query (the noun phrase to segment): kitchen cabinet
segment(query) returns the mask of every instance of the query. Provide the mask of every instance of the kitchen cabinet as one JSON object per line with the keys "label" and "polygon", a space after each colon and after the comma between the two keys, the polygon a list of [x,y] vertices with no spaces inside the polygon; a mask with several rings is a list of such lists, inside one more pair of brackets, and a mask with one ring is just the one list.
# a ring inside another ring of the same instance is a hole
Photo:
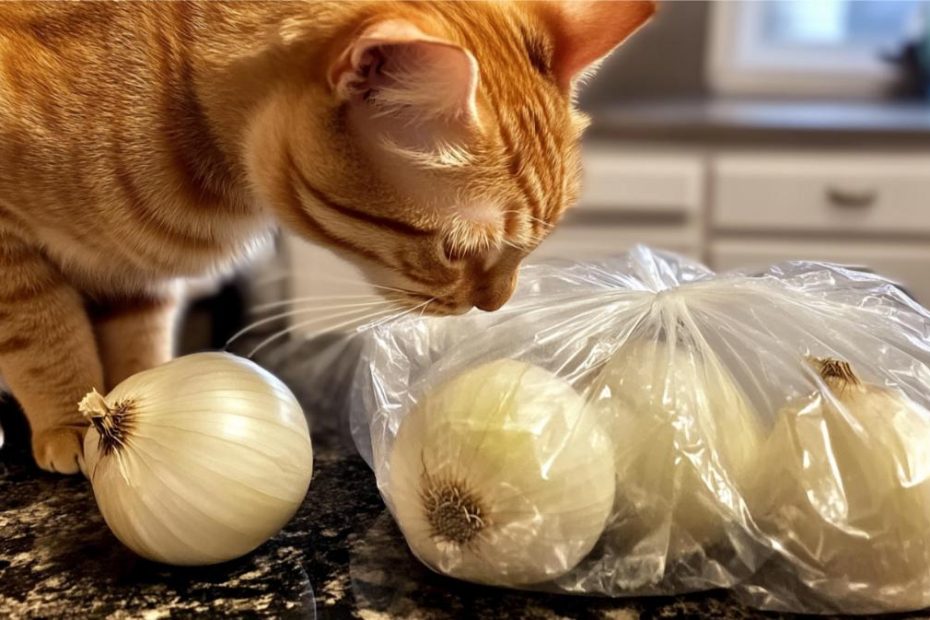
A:
{"label": "kitchen cabinet", "polygon": [[882,274],[898,282],[921,302],[930,304],[930,153],[871,153],[774,151],[765,153],[725,152],[711,155],[711,183],[713,190],[709,197],[709,224],[708,263],[717,270],[760,266],[791,259],[826,261],[850,265]]}
{"label": "kitchen cabinet", "polygon": [[819,153],[722,153],[712,157],[713,178],[712,223],[714,230],[740,231],[750,233],[780,232],[803,234],[818,233],[829,235],[860,233],[867,235],[930,235],[930,155]]}
{"label": "kitchen cabinet", "polygon": [[703,245],[706,164],[702,159],[690,155],[656,152],[626,152],[607,146],[595,146],[585,148],[583,190],[578,204],[565,215],[564,220],[531,256],[531,261],[553,257],[585,259],[601,257],[622,252],[638,242],[696,258],[701,258]]}
{"label": "kitchen cabinet", "polygon": [[[754,268],[792,259],[834,262],[880,273],[897,282],[924,304],[930,304],[930,145],[914,148],[836,146],[731,144],[708,141],[681,143],[643,140],[627,141],[590,141],[584,147],[584,188],[579,202],[529,259],[535,261],[551,258],[595,259],[623,252],[638,243],[696,258],[719,270],[747,267]],[[293,240],[289,245],[295,276],[291,288],[294,295],[336,295],[359,291],[361,274],[324,250]]]}

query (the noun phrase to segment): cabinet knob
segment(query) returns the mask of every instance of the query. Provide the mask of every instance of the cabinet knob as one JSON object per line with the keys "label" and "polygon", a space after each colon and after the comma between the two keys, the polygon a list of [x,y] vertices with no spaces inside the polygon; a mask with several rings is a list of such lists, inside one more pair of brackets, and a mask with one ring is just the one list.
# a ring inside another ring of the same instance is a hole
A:
{"label": "cabinet knob", "polygon": [[872,189],[852,189],[833,187],[828,187],[826,191],[827,198],[832,205],[845,208],[863,208],[873,206],[877,200],[878,196],[877,190]]}

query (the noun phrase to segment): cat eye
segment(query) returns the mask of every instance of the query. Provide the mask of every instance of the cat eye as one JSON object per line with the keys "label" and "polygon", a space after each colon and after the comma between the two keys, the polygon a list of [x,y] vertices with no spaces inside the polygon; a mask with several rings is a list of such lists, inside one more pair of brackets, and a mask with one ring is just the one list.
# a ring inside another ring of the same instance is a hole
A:
{"label": "cat eye", "polygon": [[460,250],[457,250],[447,239],[442,242],[442,254],[444,259],[451,264],[457,264],[463,262],[467,256]]}
{"label": "cat eye", "polygon": [[541,75],[547,77],[551,76],[551,52],[548,45],[541,39],[535,36],[529,35],[524,35],[524,43],[530,63],[537,72]]}

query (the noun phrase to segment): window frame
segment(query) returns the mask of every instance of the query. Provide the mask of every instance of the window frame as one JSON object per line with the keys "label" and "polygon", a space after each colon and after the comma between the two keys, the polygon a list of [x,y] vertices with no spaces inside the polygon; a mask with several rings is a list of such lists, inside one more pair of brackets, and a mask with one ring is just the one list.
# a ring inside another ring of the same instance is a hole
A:
{"label": "window frame", "polygon": [[815,50],[789,46],[779,47],[764,44],[761,33],[764,2],[753,1],[719,0],[712,3],[710,38],[706,62],[708,79],[713,92],[723,95],[753,95],[830,98],[878,98],[887,95],[897,79],[895,67],[881,60],[873,50],[860,47],[827,47]]}

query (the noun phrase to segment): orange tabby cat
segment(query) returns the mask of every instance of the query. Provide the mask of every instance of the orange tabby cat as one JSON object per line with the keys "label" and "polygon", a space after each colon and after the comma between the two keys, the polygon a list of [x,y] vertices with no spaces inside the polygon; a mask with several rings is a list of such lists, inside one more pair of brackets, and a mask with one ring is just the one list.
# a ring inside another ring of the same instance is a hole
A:
{"label": "orange tabby cat", "polygon": [[109,386],[170,356],[176,284],[187,277],[229,269],[280,223],[357,261],[374,281],[409,291],[397,301],[413,305],[434,297],[429,312],[458,313],[473,307],[495,310],[510,297],[519,261],[541,240],[575,198],[578,184],[578,140],[586,120],[570,107],[575,80],[651,16],[653,2],[306,2],[242,3],[3,3],[0,7],[0,372],[30,419],[34,456],[41,468],[68,473],[79,470],[84,426],[74,405],[89,388]]}

